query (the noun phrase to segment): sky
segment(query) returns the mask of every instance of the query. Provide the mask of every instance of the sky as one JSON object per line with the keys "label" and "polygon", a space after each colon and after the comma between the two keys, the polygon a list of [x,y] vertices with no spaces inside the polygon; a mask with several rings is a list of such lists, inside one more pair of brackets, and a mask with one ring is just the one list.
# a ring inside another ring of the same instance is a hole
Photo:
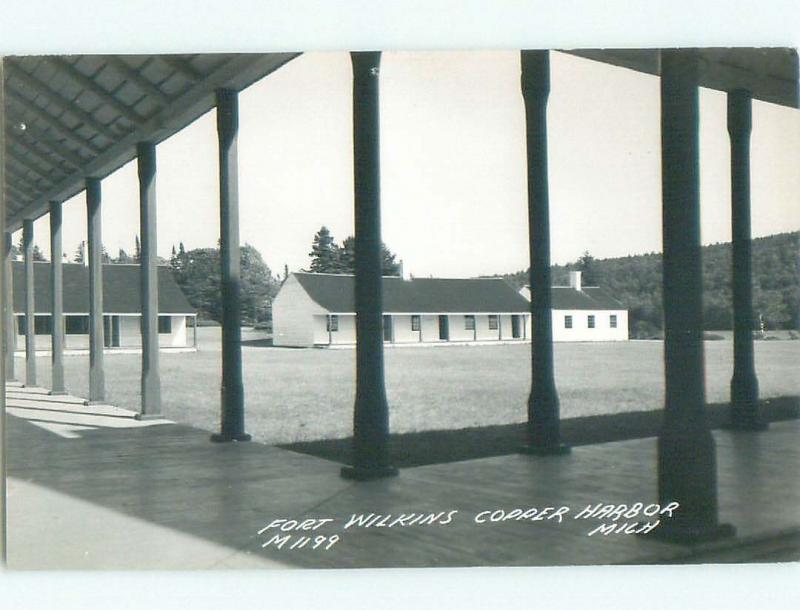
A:
{"label": "sky", "polygon": [[[406,271],[417,276],[463,277],[516,271],[528,267],[524,107],[519,84],[519,53],[514,51],[416,52],[384,52],[380,76],[382,233],[385,244],[403,260]],[[588,251],[597,259],[661,250],[659,78],[552,51],[548,116],[552,262],[566,264]],[[324,224],[339,242],[353,233],[351,64],[347,52],[311,52],[303,55],[240,93],[239,161],[241,241],[257,247],[274,273],[308,268],[312,236]],[[157,146],[158,254],[166,258],[181,240],[187,249],[214,246],[219,236],[216,125],[214,110]],[[800,229],[800,112],[766,103],[753,102],[752,173],[753,237]],[[701,213],[703,243],[730,241],[729,141],[726,126],[726,98],[724,93],[700,89]],[[112,257],[121,247],[131,254],[138,229],[138,186],[134,161],[103,180],[103,241]],[[70,259],[85,236],[85,195],[81,193],[64,204],[64,250]],[[35,222],[36,243],[50,257],[47,216]]]}

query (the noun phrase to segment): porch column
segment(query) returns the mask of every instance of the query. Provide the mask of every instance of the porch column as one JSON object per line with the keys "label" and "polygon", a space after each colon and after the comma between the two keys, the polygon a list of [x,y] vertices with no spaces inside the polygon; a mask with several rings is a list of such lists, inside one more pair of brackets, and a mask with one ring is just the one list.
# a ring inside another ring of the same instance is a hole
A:
{"label": "porch column", "polygon": [[105,400],[104,359],[103,281],[102,276],[102,234],[101,211],[101,181],[96,178],[86,178],[86,183],[88,262],[89,272],[89,340],[90,361],[89,380],[89,397],[86,404],[98,403]]}
{"label": "porch column", "polygon": [[658,489],[660,503],[680,502],[679,510],[650,534],[674,542],[695,542],[732,534],[733,528],[718,523],[715,445],[706,420],[702,331],[702,287],[699,194],[697,51],[690,49],[661,51],[661,90],[663,283],[665,387],[666,391],[663,423],[658,440]]}
{"label": "porch column", "polygon": [[388,445],[389,426],[387,401],[385,391],[383,349],[381,245],[380,220],[379,76],[381,52],[352,52],[351,56],[353,75],[353,134],[354,156],[355,230],[355,298],[356,320],[356,393],[354,412],[353,466],[341,468],[342,477],[359,480],[366,480],[396,475],[398,470],[390,464]]}
{"label": "porch column", "polygon": [[231,89],[219,89],[216,93],[218,138],[219,144],[220,229],[221,289],[222,311],[222,369],[220,433],[211,435],[211,440],[216,442],[247,441],[252,437],[244,432],[244,391],[242,377],[240,277],[239,217],[238,200],[238,158],[237,145],[238,123],[238,93]]}
{"label": "porch column", "polygon": [[158,305],[158,271],[156,261],[157,246],[156,167],[155,144],[142,142],[137,145],[137,152],[139,187],[140,229],[141,236],[140,249],[141,321],[142,353],[141,388],[141,409],[136,419],[161,418],[161,390],[159,366]]}
{"label": "porch column", "polygon": [[16,319],[14,312],[12,247],[13,243],[11,233],[4,232],[3,270],[2,297],[4,335],[3,337],[4,345],[5,381],[15,381],[15,368],[14,355],[16,348],[16,338],[17,334]]}
{"label": "porch column", "polygon": [[727,121],[731,147],[732,238],[732,281],[734,328],[734,369],[731,381],[731,426],[738,429],[751,430],[763,430],[768,427],[759,412],[757,379],[754,360],[751,253],[750,169],[751,95],[747,90],[735,90],[727,94]]}
{"label": "porch column", "polygon": [[50,269],[51,313],[51,360],[52,366],[50,395],[62,395],[66,394],[64,379],[64,365],[63,361],[64,341],[63,299],[62,238],[62,203],[57,201],[52,201],[49,205],[50,237],[51,262]]}
{"label": "porch column", "polygon": [[526,112],[526,125],[530,268],[529,279],[531,294],[531,340],[532,362],[531,390],[528,402],[527,440],[521,452],[538,455],[567,454],[570,448],[561,442],[559,404],[554,376],[551,316],[550,237],[549,224],[549,199],[547,153],[546,109],[550,86],[549,51],[521,51],[521,83]]}
{"label": "porch column", "polygon": [[33,258],[34,237],[33,232],[33,220],[24,218],[23,225],[24,284],[25,288],[25,321],[26,373],[25,386],[36,386],[35,334],[35,294]]}

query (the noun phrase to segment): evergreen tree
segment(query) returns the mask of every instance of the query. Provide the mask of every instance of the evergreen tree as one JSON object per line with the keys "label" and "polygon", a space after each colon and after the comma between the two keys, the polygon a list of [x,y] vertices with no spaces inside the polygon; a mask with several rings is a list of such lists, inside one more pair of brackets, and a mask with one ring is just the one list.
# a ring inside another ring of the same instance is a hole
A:
{"label": "evergreen tree", "polygon": [[117,258],[112,260],[113,263],[122,264],[131,264],[133,261],[132,257],[123,249],[119,248],[118,254]]}
{"label": "evergreen tree", "polygon": [[[342,243],[341,247],[338,251],[338,255],[340,271],[342,273],[355,274],[355,236],[348,236]],[[381,252],[382,274],[385,276],[401,276],[400,264],[396,260],[396,255],[387,248],[386,244],[381,243]]]}
{"label": "evergreen tree", "polygon": [[581,272],[581,281],[582,285],[591,286],[596,286],[598,278],[596,276],[594,265],[594,259],[587,250],[585,251],[574,265],[574,270]]}
{"label": "evergreen tree", "polygon": [[86,259],[86,246],[85,241],[81,241],[73,256],[73,261],[76,263],[83,264]]}
{"label": "evergreen tree", "polygon": [[339,249],[328,228],[323,225],[313,238],[312,249],[309,255],[311,259],[310,271],[316,273],[340,273],[340,268],[338,251]]}
{"label": "evergreen tree", "polygon": [[38,245],[34,244],[32,255],[33,261],[42,262],[46,262],[47,260],[43,253],[40,249]]}
{"label": "evergreen tree", "polygon": [[138,233],[135,237],[135,245],[133,259],[133,263],[139,263],[141,260],[141,247],[139,238]]}

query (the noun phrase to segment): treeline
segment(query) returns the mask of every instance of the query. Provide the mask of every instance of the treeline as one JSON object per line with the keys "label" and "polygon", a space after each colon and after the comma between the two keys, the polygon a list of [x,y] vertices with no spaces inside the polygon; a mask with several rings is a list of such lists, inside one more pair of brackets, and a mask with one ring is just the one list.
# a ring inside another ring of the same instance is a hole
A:
{"label": "treeline", "polygon": [[[629,309],[629,329],[633,337],[656,336],[663,327],[662,304],[662,254],[655,253],[606,259],[594,259],[588,252],[571,264],[552,266],[553,285],[568,285],[568,271],[582,270],[582,284],[601,286]],[[800,325],[800,231],[755,239],[752,243],[753,285],[753,305],[757,331],[762,321],[765,329],[797,329]],[[721,243],[702,247],[704,325],[707,330],[731,330],[733,317],[731,283],[732,248],[730,243]],[[518,287],[528,284],[528,271],[521,271],[503,276]]]}
{"label": "treeline", "polygon": [[[139,264],[141,252],[141,247],[138,235],[135,238],[133,255],[129,255],[123,248],[119,248],[116,256],[110,256],[104,244],[101,249],[101,262],[104,264]],[[86,241],[81,241],[76,248],[71,258],[68,257],[66,253],[62,253],[62,260],[80,264],[85,263],[88,252]],[[34,244],[32,251],[32,260],[39,262],[47,262],[47,259],[41,250],[38,245]],[[12,244],[11,249],[12,258],[16,259],[22,256],[23,248],[22,237],[18,246]],[[168,261],[156,255],[156,261],[158,265],[167,265]]]}

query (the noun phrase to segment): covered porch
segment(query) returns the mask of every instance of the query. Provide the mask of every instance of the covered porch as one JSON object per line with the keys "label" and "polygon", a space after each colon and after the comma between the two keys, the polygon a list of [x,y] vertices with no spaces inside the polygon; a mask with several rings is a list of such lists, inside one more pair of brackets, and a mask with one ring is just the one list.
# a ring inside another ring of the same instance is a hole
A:
{"label": "covered porch", "polygon": [[[295,55],[80,56],[65,58],[9,58],[4,61],[5,96],[4,205],[5,264],[3,278],[5,377],[36,386],[35,334],[32,326],[25,330],[25,373],[15,371],[10,274],[10,232],[22,227],[26,273],[25,314],[31,319],[36,309],[33,282],[33,219],[50,214],[52,252],[60,252],[61,205],[65,199],[85,189],[90,280],[90,403],[102,403],[105,397],[101,233],[102,179],[127,161],[137,158],[140,188],[142,351],[141,410],[133,416],[140,420],[160,419],[161,403],[158,350],[156,259],[156,144],[211,108],[217,108],[223,337],[219,432],[211,437],[223,447],[196,444],[195,432],[185,433],[202,459],[188,463],[195,476],[202,460],[224,470],[227,459],[243,472],[269,471],[271,476],[290,482],[307,467],[317,486],[306,483],[316,501],[318,489],[362,495],[380,510],[405,504],[412,495],[432,503],[443,478],[465,476],[470,484],[447,487],[456,496],[474,493],[475,485],[492,478],[491,471],[516,472],[516,484],[495,489],[485,503],[533,501],[531,482],[539,475],[548,493],[573,493],[559,482],[574,464],[613,462],[638,471],[642,463],[656,465],[624,478],[626,488],[664,506],[676,501],[682,509],[644,542],[628,537],[610,553],[582,554],[583,537],[569,552],[596,562],[644,560],[649,556],[671,558],[685,547],[748,534],[748,509],[730,509],[736,502],[723,501],[722,473],[729,471],[736,490],[748,479],[742,456],[757,453],[782,434],[780,425],[759,437],[766,425],[758,410],[758,386],[753,363],[749,185],[749,139],[753,98],[797,108],[797,54],[783,49],[666,49],[629,51],[579,51],[579,56],[660,75],[666,389],[663,428],[657,442],[593,448],[597,460],[580,459],[584,449],[572,451],[561,440],[558,393],[553,372],[547,146],[547,102],[550,89],[549,51],[533,50],[520,52],[521,93],[526,109],[528,219],[531,286],[535,287],[530,307],[532,361],[527,433],[522,455],[466,465],[467,476],[454,466],[438,467],[361,487],[343,480],[369,481],[398,475],[388,450],[389,406],[385,393],[383,351],[386,338],[382,303],[379,112],[380,52],[352,52],[355,213],[356,393],[354,408],[354,464],[341,468],[290,456],[286,465],[276,451],[234,442],[247,441],[245,389],[242,382],[237,143],[239,90],[291,60]],[[702,333],[697,95],[701,85],[728,93],[734,248],[732,272],[735,316],[735,364],[731,383],[732,431],[713,438],[706,421]],[[53,319],[51,395],[63,395],[62,272],[56,260],[51,275]],[[248,510],[246,482],[235,494],[225,494],[215,513],[196,518],[218,520],[211,531],[233,535],[257,516],[236,522]],[[135,502],[147,511],[157,499],[157,478],[169,472],[162,463],[134,481]],[[434,556],[409,549],[408,566],[416,557],[452,565],[469,565],[450,540],[441,540]],[[497,564],[536,563],[529,554],[509,556],[502,551],[486,555]],[[144,429],[126,448],[145,448],[155,435],[178,427]],[[94,477],[78,468],[93,501],[100,502]],[[593,472],[573,472],[585,490],[603,491],[591,483]],[[177,461],[169,487],[180,487],[187,464]],[[759,511],[773,505],[772,487],[759,496]],[[119,439],[106,438],[119,462]],[[563,558],[554,547],[547,561],[558,564]],[[229,503],[235,506],[232,521],[222,516]],[[315,503],[287,506],[304,513]],[[220,494],[212,481],[203,493]],[[228,471],[220,471],[215,481],[227,481]],[[196,505],[184,498],[186,510]]]}

